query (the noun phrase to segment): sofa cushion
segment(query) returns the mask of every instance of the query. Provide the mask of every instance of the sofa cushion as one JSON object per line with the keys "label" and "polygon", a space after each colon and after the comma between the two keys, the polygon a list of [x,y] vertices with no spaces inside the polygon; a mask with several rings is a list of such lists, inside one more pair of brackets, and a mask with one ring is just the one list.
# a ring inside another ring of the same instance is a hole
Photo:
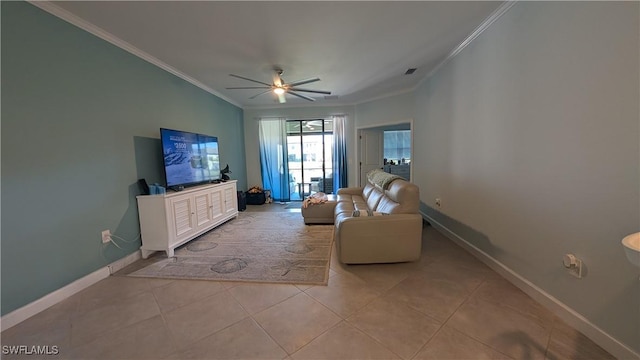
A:
{"label": "sofa cushion", "polygon": [[365,200],[361,196],[355,195],[339,195],[340,200],[337,204],[335,210],[335,214],[336,216],[343,213],[351,216],[354,210],[368,210],[367,204]]}
{"label": "sofa cushion", "polygon": [[402,180],[396,180],[391,183],[385,193],[385,202],[380,204],[376,210],[379,211],[391,213],[402,213],[406,214],[419,212],[420,201],[419,194],[419,189],[415,184]]}
{"label": "sofa cushion", "polygon": [[373,184],[367,182],[363,189],[362,190],[362,194],[365,199],[367,199],[375,189],[374,185],[371,185]]}
{"label": "sofa cushion", "polygon": [[369,195],[366,199],[366,204],[367,202],[368,209],[376,211],[378,204],[383,197],[384,197],[384,193],[376,189],[374,189]]}
{"label": "sofa cushion", "polygon": [[353,217],[359,217],[376,216],[380,216],[387,215],[389,214],[370,210],[354,210],[352,214]]}

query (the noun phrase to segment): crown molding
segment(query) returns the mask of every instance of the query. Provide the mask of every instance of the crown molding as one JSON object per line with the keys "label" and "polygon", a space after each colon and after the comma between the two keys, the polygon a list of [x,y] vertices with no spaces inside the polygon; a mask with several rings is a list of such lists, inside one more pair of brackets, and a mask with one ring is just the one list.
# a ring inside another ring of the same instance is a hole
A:
{"label": "crown molding", "polygon": [[492,13],[468,36],[459,44],[437,65],[423,78],[414,86],[404,89],[362,100],[355,103],[355,105],[359,105],[374,101],[383,99],[415,91],[433,76],[438,71],[470,44],[496,21],[510,9],[514,4],[521,0],[508,0],[504,2]]}
{"label": "crown molding", "polygon": [[213,89],[188,75],[182,72],[134,46],[97,26],[61,8],[50,1],[42,1],[26,0],[31,4],[71,24],[98,37],[148,62],[188,82],[211,94],[240,108],[244,107],[235,101],[225,96]]}
{"label": "crown molding", "polygon": [[425,82],[429,79],[457,55],[469,45],[503,15],[514,5],[521,0],[508,0],[504,2],[492,13],[466,38],[448,54],[446,58],[430,71],[414,88],[414,90],[421,86]]}

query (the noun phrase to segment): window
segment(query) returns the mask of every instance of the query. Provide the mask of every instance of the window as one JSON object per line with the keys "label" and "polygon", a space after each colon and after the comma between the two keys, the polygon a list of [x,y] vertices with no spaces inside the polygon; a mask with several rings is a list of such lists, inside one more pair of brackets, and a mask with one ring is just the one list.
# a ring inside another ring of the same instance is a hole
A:
{"label": "window", "polygon": [[287,136],[288,166],[290,174],[291,190],[290,199],[295,200],[300,200],[312,193],[320,191],[327,193],[332,193],[332,159],[333,137],[333,120],[314,119],[316,120],[287,120],[286,125]]}
{"label": "window", "polygon": [[389,162],[393,161],[396,164],[402,163],[403,158],[405,163],[409,163],[411,159],[411,130],[394,130],[392,131],[384,131],[384,136],[383,140],[384,146],[384,158]]}

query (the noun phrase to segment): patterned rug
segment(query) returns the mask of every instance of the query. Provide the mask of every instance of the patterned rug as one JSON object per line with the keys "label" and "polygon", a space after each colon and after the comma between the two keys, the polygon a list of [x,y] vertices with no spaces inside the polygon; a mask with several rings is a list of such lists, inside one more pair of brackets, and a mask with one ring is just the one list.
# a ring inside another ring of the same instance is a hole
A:
{"label": "patterned rug", "polygon": [[148,259],[140,261],[137,265],[143,268],[130,272],[127,276],[187,279],[220,280],[323,285],[327,285],[332,245],[333,225],[305,225],[300,213],[278,212],[241,212],[238,217],[206,233],[175,250],[175,257],[169,258],[161,251]]}

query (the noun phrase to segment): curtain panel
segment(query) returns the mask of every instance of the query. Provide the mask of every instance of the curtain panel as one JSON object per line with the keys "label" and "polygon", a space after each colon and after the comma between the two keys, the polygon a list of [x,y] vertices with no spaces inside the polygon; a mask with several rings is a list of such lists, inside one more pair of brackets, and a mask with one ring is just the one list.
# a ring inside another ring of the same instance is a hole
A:
{"label": "curtain panel", "polygon": [[336,190],[348,186],[347,165],[346,124],[346,118],[343,114],[338,116],[333,116],[333,139],[334,137],[332,167],[333,165],[333,188]]}
{"label": "curtain panel", "polygon": [[271,190],[271,194],[274,201],[286,202],[290,201],[290,187],[288,163],[286,127],[286,120],[281,118],[259,119],[259,126],[260,159],[263,189]]}

